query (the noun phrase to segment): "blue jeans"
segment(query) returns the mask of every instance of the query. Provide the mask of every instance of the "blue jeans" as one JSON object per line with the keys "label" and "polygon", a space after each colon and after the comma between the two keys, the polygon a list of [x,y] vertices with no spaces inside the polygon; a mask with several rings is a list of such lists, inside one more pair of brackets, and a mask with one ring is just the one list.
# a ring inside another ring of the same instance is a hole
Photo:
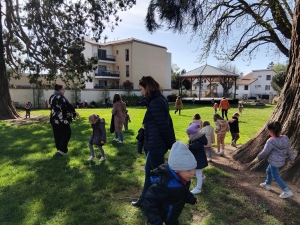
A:
{"label": "blue jeans", "polygon": [[148,153],[147,154],[145,168],[145,178],[143,190],[141,196],[142,197],[145,195],[148,189],[152,184],[150,178],[150,171],[156,168],[162,164],[164,163],[164,152],[168,152],[165,150],[158,150],[157,148],[153,154],[153,150],[151,151],[146,150],[144,151]]}
{"label": "blue jeans", "polygon": [[277,167],[275,167],[270,164],[269,164],[266,170],[267,177],[265,182],[266,182],[267,185],[270,185],[273,179],[274,178],[283,191],[285,191],[289,190],[287,186],[284,182],[279,175],[279,168]]}
{"label": "blue jeans", "polygon": [[123,133],[121,132],[119,133],[115,132],[115,137],[117,140],[119,135],[120,137],[120,141],[124,142],[123,141]]}
{"label": "blue jeans", "polygon": [[208,158],[212,158],[211,149],[211,147],[204,147],[204,149],[206,153]]}

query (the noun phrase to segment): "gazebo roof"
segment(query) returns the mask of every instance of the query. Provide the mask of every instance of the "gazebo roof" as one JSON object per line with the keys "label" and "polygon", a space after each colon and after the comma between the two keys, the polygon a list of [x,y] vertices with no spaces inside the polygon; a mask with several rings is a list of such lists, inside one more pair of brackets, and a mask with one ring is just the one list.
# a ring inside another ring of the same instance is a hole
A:
{"label": "gazebo roof", "polygon": [[190,71],[186,72],[186,73],[179,76],[181,78],[188,78],[205,77],[237,77],[238,79],[239,75],[229,71],[227,71],[223,69],[211,66],[206,64],[200,67]]}

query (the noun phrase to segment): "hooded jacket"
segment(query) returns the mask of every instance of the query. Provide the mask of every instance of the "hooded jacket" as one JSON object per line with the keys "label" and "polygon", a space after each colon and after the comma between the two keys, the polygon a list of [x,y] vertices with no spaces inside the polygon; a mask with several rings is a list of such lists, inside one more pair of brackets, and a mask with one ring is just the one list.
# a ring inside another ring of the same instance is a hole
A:
{"label": "hooded jacket", "polygon": [[229,121],[228,124],[229,122],[230,132],[233,133],[239,133],[239,129],[238,118],[233,116]]}
{"label": "hooded jacket", "polygon": [[154,183],[148,190],[145,195],[143,199],[144,203],[144,210],[149,222],[154,225],[160,225],[163,221],[167,225],[178,225],[178,218],[182,211],[185,203],[196,204],[196,199],[193,194],[189,191],[190,181],[185,184],[183,184],[179,176],[171,169],[167,163],[160,165],[157,169],[151,171],[152,180]]}
{"label": "hooded jacket", "polygon": [[189,150],[191,151],[195,158],[197,162],[197,166],[196,169],[202,169],[208,166],[208,164],[205,151],[204,149],[204,145],[207,145],[207,139],[205,135],[205,132],[201,131],[192,136],[189,140]]}
{"label": "hooded jacket", "polygon": [[268,139],[261,153],[258,154],[258,159],[262,159],[267,158],[268,162],[273,166],[278,168],[283,166],[287,157],[293,162],[294,158],[292,150],[290,146],[290,142],[288,137],[284,135],[277,137],[272,137]]}
{"label": "hooded jacket", "polygon": [[216,123],[215,121],[216,127],[215,133],[220,134],[226,134],[227,131],[229,131],[229,126],[227,121],[223,120],[217,119]]}
{"label": "hooded jacket", "polygon": [[200,130],[206,133],[205,134],[205,135],[207,139],[207,145],[203,146],[206,147],[211,147],[214,142],[215,144],[215,140],[214,129],[212,126],[208,125],[204,127]]}
{"label": "hooded jacket", "polygon": [[106,135],[105,124],[105,120],[102,118],[100,118],[96,123],[91,125],[92,129],[93,129],[93,133],[90,139],[89,143],[96,145],[104,145],[100,142],[102,141],[106,142]]}

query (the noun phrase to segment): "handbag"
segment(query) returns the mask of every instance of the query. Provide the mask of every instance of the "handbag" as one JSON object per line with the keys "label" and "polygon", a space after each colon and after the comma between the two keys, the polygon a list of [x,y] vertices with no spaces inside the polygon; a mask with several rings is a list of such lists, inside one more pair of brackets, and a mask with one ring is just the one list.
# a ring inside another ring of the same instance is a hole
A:
{"label": "handbag", "polygon": [[111,118],[110,129],[110,133],[114,133],[115,129],[114,122],[114,116],[113,114]]}

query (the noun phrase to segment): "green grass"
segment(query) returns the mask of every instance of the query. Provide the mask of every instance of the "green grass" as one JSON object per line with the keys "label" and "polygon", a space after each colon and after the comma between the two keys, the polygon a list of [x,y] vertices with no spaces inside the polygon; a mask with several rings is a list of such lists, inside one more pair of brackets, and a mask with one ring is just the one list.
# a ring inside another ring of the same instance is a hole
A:
{"label": "green grass", "polygon": [[[129,131],[124,133],[124,144],[119,144],[112,141],[113,135],[107,132],[107,144],[103,147],[107,156],[107,161],[103,162],[96,161],[88,162],[89,152],[87,145],[91,133],[91,129],[87,119],[90,114],[95,113],[106,119],[106,128],[108,132],[111,114],[111,109],[77,109],[82,118],[72,123],[72,137],[69,143],[69,153],[65,156],[56,155],[51,126],[48,121],[49,110],[32,110],[31,116],[48,116],[39,119],[38,123],[16,123],[0,121],[1,148],[0,169],[0,225],[7,225],[19,224],[26,225],[40,224],[51,225],[95,225],[103,224],[120,225],[136,225],[145,224],[146,219],[142,212],[130,205],[131,200],[139,196],[143,184],[144,174],[143,168],[145,161],[144,157],[137,158],[137,143],[135,137],[140,126],[146,109],[141,107],[128,108],[132,121],[129,125]],[[200,204],[193,206],[187,204],[180,218],[181,224],[203,224],[207,225],[220,224],[282,224],[280,220],[268,214],[264,208],[253,205],[247,197],[235,192],[224,183],[223,179],[231,179],[231,175],[213,167],[207,167],[204,172],[208,175],[203,187],[207,190],[204,195],[199,195]],[[258,107],[246,105],[240,119],[241,138],[238,143],[246,143],[264,124],[272,112],[274,106]],[[171,115],[173,119],[177,139],[187,142],[185,131],[194,114],[198,112],[203,120],[209,120],[213,127],[212,119],[213,111],[211,107],[185,104],[180,116],[175,114],[171,105]],[[229,143],[230,135],[228,134],[225,141]],[[231,108],[230,115],[237,110]],[[25,115],[25,111],[20,111],[21,115]]]}

